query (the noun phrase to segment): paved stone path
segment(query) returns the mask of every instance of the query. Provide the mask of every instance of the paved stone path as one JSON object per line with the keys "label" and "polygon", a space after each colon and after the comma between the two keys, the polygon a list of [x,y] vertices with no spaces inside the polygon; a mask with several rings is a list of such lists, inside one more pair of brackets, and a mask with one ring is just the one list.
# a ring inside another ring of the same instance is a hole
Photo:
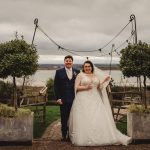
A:
{"label": "paved stone path", "polygon": [[42,137],[42,139],[51,140],[52,140],[56,141],[61,139],[61,125],[60,120],[56,120],[58,121],[53,122],[45,131]]}

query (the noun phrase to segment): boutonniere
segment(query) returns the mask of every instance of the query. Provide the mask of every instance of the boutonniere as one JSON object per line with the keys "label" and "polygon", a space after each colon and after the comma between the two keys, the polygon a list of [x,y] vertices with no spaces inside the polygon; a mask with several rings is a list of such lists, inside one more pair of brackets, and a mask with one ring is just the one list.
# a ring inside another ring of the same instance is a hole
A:
{"label": "boutonniere", "polygon": [[77,74],[74,70],[73,73],[74,77],[78,76],[77,75]]}

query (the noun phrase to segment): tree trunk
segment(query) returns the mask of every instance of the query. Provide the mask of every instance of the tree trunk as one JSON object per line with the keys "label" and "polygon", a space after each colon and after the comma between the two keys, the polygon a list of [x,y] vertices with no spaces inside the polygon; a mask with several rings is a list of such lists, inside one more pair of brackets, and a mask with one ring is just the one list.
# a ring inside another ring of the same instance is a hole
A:
{"label": "tree trunk", "polygon": [[13,91],[13,104],[16,110],[17,110],[17,90],[16,83],[16,79],[17,78],[13,77],[13,86],[14,84]]}
{"label": "tree trunk", "polygon": [[141,76],[138,77],[139,81],[139,88],[141,99],[142,103],[143,102],[143,98],[142,89],[141,80]]}
{"label": "tree trunk", "polygon": [[139,80],[139,77],[137,77],[137,87],[140,92]]}
{"label": "tree trunk", "polygon": [[144,78],[143,82],[144,86],[144,92],[143,99],[145,108],[147,108],[146,95],[146,76],[143,76]]}
{"label": "tree trunk", "polygon": [[26,77],[25,75],[23,78],[22,91],[23,92],[24,92],[24,88]]}

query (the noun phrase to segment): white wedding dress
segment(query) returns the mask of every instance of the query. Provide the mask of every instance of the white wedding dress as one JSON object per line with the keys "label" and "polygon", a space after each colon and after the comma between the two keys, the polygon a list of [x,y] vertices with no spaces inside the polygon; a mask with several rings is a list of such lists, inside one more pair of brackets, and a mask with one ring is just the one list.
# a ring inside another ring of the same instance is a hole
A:
{"label": "white wedding dress", "polygon": [[112,114],[109,102],[108,101],[108,97],[106,97],[106,91],[103,91],[105,94],[100,93],[97,87],[100,82],[100,81],[96,75],[93,78],[91,82],[91,79],[83,72],[78,75],[75,83],[75,87],[76,87],[80,84],[82,85],[86,85],[91,83],[93,84],[93,88],[89,90],[85,91],[81,91],[77,92],[74,100],[70,114],[69,121],[69,134],[71,141],[74,145],[81,146],[91,146],[112,145],[117,145],[121,144],[123,145],[127,145],[131,142],[131,138],[127,136],[122,134],[121,132],[117,130]]}

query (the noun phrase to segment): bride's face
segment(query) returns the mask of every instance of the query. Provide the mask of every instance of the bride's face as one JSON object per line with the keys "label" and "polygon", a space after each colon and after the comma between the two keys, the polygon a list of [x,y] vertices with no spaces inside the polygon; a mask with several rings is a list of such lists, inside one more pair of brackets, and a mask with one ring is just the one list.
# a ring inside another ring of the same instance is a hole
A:
{"label": "bride's face", "polygon": [[84,72],[88,74],[91,74],[92,72],[92,68],[90,64],[89,63],[85,63],[84,66]]}

